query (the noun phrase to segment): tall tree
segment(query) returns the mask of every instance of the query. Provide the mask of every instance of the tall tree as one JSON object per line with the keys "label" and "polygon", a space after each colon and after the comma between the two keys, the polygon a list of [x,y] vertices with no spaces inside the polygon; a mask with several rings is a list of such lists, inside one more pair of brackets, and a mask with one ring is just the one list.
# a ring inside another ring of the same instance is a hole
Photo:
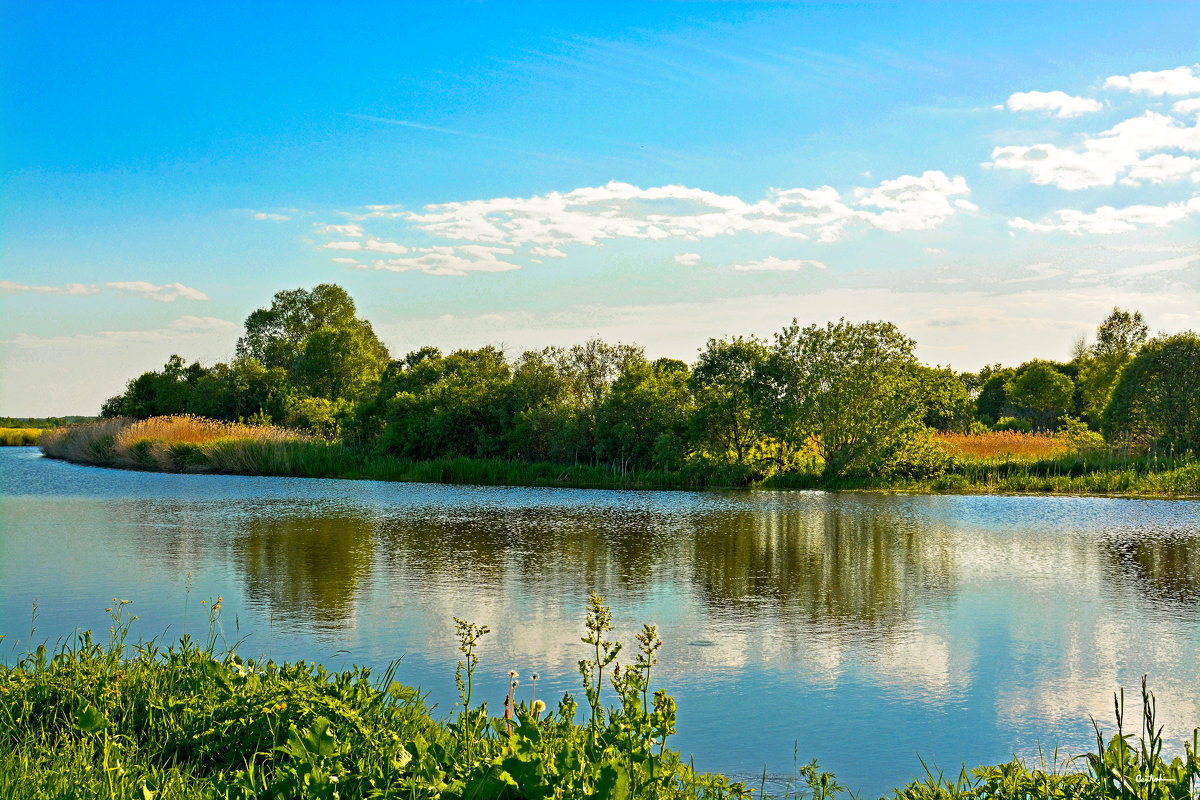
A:
{"label": "tall tree", "polygon": [[1094,425],[1101,420],[1103,412],[1109,401],[1113,387],[1121,370],[1134,356],[1146,339],[1148,331],[1140,312],[1130,312],[1114,307],[1112,312],[1097,329],[1096,342],[1089,348],[1084,347],[1076,359],[1079,368],[1078,383],[1085,414]]}
{"label": "tall tree", "polygon": [[1012,402],[1038,430],[1050,429],[1055,422],[1071,409],[1075,389],[1073,381],[1049,362],[1033,361],[1021,368],[1006,388]]}
{"label": "tall tree", "polygon": [[275,294],[271,306],[254,310],[245,321],[245,333],[237,342],[237,353],[240,358],[254,358],[267,367],[280,367],[290,371],[303,353],[309,337],[323,327],[340,328],[356,322],[355,303],[341,287],[331,284],[320,284],[310,291],[299,289],[281,291]]}
{"label": "tall tree", "polygon": [[1200,337],[1192,331],[1148,342],[1121,371],[1103,416],[1103,427],[1106,437],[1112,440],[1172,447],[1177,451],[1188,450],[1200,451]]}
{"label": "tall tree", "polygon": [[921,429],[922,406],[918,390],[913,340],[902,334],[893,324],[885,322],[849,323],[842,319],[837,323],[801,328],[796,321],[777,335],[776,348],[786,365],[781,388],[800,423],[799,427],[813,437],[824,462],[827,477],[867,470]]}
{"label": "tall tree", "polygon": [[730,340],[710,339],[694,365],[689,381],[696,404],[694,422],[698,439],[705,442],[713,454],[722,458],[731,454],[737,464],[745,464],[763,437],[762,418],[757,405],[759,393],[755,387],[768,353],[766,345],[755,337],[738,337]]}

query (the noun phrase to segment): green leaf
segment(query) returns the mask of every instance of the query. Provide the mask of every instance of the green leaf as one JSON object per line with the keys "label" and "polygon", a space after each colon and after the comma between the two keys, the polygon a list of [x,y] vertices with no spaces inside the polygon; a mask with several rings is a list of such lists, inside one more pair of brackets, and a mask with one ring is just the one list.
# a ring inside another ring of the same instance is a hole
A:
{"label": "green leaf", "polygon": [[599,779],[596,784],[596,795],[603,800],[627,800],[631,797],[630,780],[628,772],[622,767],[609,762],[602,766]]}
{"label": "green leaf", "polygon": [[100,711],[90,704],[85,704],[76,714],[75,722],[78,728],[83,732],[87,734],[94,734],[106,728],[109,724],[109,719]]}

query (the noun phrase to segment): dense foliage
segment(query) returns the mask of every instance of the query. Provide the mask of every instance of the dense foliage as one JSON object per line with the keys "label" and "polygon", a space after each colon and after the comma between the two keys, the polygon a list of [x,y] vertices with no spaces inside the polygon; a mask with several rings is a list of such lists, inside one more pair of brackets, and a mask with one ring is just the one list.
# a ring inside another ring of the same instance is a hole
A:
{"label": "dense foliage", "polygon": [[412,461],[463,458],[607,468],[620,476],[636,472],[720,472],[725,483],[751,483],[775,474],[818,471],[829,479],[885,475],[936,477],[947,468],[945,450],[930,445],[929,432],[1099,430],[1102,424],[1109,446],[1168,449],[1178,454],[1200,449],[1195,403],[1200,382],[1199,338],[1191,332],[1146,343],[1147,329],[1140,314],[1117,309],[1099,326],[1093,346],[1080,342],[1070,363],[1036,360],[1014,367],[993,364],[974,374],[919,364],[912,341],[887,321],[786,327],[769,342],[751,336],[709,340],[692,365],[672,359],[649,360],[641,347],[592,339],[584,344],[527,351],[514,357],[493,346],[444,353],[426,346],[393,360],[343,289],[327,284],[277,293],[271,306],[250,313],[233,362],[206,367],[174,356],[162,367],[131,380],[126,391],[103,404],[102,416],[139,419],[184,413],[216,420],[279,424],[342,440],[360,452]]}

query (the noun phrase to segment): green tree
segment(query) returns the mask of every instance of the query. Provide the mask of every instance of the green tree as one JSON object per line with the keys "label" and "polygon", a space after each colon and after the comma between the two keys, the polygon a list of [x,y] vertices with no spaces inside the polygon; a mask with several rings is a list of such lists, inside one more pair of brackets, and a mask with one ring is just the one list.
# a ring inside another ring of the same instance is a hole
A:
{"label": "green tree", "polygon": [[[368,323],[357,318],[355,304],[343,288],[332,284],[320,284],[310,291],[299,289],[277,292],[270,307],[257,309],[248,316],[245,322],[245,334],[237,341],[237,353],[240,358],[254,358],[268,368],[279,367],[292,373],[305,351],[310,337],[324,328],[342,329],[366,326],[362,333],[372,339],[376,338]],[[376,340],[372,346],[377,352],[385,352]]]}
{"label": "green tree", "polygon": [[180,355],[171,355],[161,371],[149,371],[129,381],[125,393],[108,399],[102,406],[101,416],[108,417],[124,416],[139,419],[162,415],[181,414],[186,412],[191,387],[205,375],[206,371],[197,362],[187,367]]}
{"label": "green tree", "polygon": [[1109,441],[1123,441],[1182,450],[1200,450],[1200,337],[1194,331],[1163,338],[1157,338],[1144,345],[1138,353],[1120,372],[1103,415],[1103,430]]}
{"label": "green tree", "polygon": [[903,335],[893,324],[885,322],[849,323],[842,319],[837,323],[801,328],[796,321],[776,336],[776,348],[785,366],[780,386],[787,403],[791,405],[803,431],[814,437],[828,477],[867,471],[921,430],[922,407],[916,377],[913,340]]}
{"label": "green tree", "polygon": [[1121,370],[1134,356],[1146,339],[1148,330],[1139,311],[1131,313],[1115,307],[1098,329],[1094,346],[1082,348],[1076,360],[1079,370],[1077,381],[1083,407],[1084,414],[1095,424],[1101,420],[1103,412],[1109,401],[1114,384]]}
{"label": "green tree", "polygon": [[754,337],[738,337],[730,340],[709,339],[706,347],[700,354],[690,376],[690,386],[697,406],[693,421],[696,439],[705,444],[714,456],[724,459],[732,455],[736,464],[745,464],[763,438],[762,419],[758,404],[760,393],[755,386],[769,353],[765,343]]}
{"label": "green tree", "polygon": [[989,424],[993,424],[1001,418],[1012,414],[1014,410],[1008,394],[1008,387],[1016,376],[1016,370],[997,366],[987,369],[988,373],[982,380],[976,402],[976,410],[977,418]]}
{"label": "green tree", "polygon": [[331,401],[359,399],[377,383],[388,360],[387,350],[377,339],[368,321],[352,320],[337,327],[325,326],[314,331],[306,340],[303,351],[294,363],[294,372],[297,384],[306,394]]}
{"label": "green tree", "polygon": [[948,367],[930,367],[919,365],[914,368],[916,377],[921,387],[921,399],[924,410],[923,423],[934,430],[962,432],[967,430],[974,416],[975,406],[961,377]]}
{"label": "green tree", "polygon": [[685,363],[671,359],[660,359],[654,362],[630,361],[597,410],[597,453],[600,460],[612,464],[623,472],[632,468],[658,467],[664,469],[679,466],[687,452],[688,425],[694,412],[694,405],[688,383],[689,372]]}
{"label": "green tree", "polygon": [[1038,430],[1050,429],[1058,419],[1071,410],[1075,391],[1074,382],[1051,363],[1044,361],[1033,361],[1022,367],[1014,378],[1006,386],[1006,390],[1013,404],[1020,410],[1023,417],[1030,420]]}

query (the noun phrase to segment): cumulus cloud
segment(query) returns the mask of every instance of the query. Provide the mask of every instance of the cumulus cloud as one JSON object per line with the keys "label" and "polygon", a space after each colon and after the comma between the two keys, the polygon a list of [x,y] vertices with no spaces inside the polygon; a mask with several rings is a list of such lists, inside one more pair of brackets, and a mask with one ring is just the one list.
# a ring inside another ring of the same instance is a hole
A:
{"label": "cumulus cloud", "polygon": [[350,240],[346,241],[334,241],[321,245],[323,249],[354,251],[364,251],[398,255],[409,253],[410,248],[395,242],[385,241],[373,238],[363,242]]}
{"label": "cumulus cloud", "polygon": [[345,236],[355,238],[361,238],[364,234],[364,230],[360,225],[354,224],[328,224],[321,227],[317,232],[324,234]]}
{"label": "cumulus cloud", "polygon": [[408,257],[376,260],[366,268],[383,271],[400,272],[417,271],[434,276],[463,276],[473,272],[500,272],[520,269],[520,266],[500,259],[500,255],[512,255],[514,251],[510,248],[476,245],[458,246],[435,246],[427,248],[412,248],[413,255]]}
{"label": "cumulus cloud", "polygon": [[1078,147],[1061,147],[1051,144],[995,147],[988,166],[1025,171],[1036,185],[1052,185],[1068,190],[1115,185],[1118,181],[1135,186],[1145,180],[1160,181],[1181,177],[1189,172],[1177,170],[1178,163],[1165,170],[1161,151],[1200,152],[1200,120],[1189,126],[1169,116],[1148,110],[1140,116],[1125,120],[1108,130],[1085,140]]}
{"label": "cumulus cloud", "polygon": [[673,259],[674,263],[684,266],[693,266],[698,265],[702,260],[700,253],[680,253],[675,255]]}
{"label": "cumulus cloud", "polygon": [[205,301],[209,299],[207,295],[199,290],[179,283],[174,283],[163,285],[156,285],[146,281],[126,281],[122,282],[108,282],[104,286],[122,293],[129,294],[160,302],[173,302],[179,299],[199,301]]}
{"label": "cumulus cloud", "polygon": [[0,280],[0,294],[11,294],[26,293],[50,295],[79,296],[86,296],[100,293],[101,289],[97,286],[89,284],[71,283],[60,286],[36,285],[27,285],[5,280]]}
{"label": "cumulus cloud", "polygon": [[381,210],[368,215],[405,219],[422,231],[440,238],[519,248],[529,246],[531,255],[559,256],[564,245],[597,246],[606,240],[623,238],[655,240],[678,238],[694,240],[739,234],[760,234],[802,239],[812,236],[828,241],[839,238],[847,226],[855,223],[890,231],[927,229],[942,223],[957,211],[950,198],[969,192],[965,179],[930,170],[917,177],[908,175],[881,183],[878,187],[855,190],[847,200],[833,187],[772,190],[764,199],[750,202],[738,197],[680,185],[643,188],[620,182],[523,198],[500,198],[429,205],[420,212]]}
{"label": "cumulus cloud", "polygon": [[1008,98],[1007,107],[1013,111],[1031,111],[1048,112],[1059,118],[1070,118],[1100,111],[1104,106],[1095,99],[1073,96],[1058,90],[1049,92],[1035,91],[1014,93]]}
{"label": "cumulus cloud", "polygon": [[795,259],[782,259],[772,256],[764,259],[739,263],[732,268],[736,271],[765,271],[792,272],[816,269],[822,270],[827,268],[827,264],[817,260]]}
{"label": "cumulus cloud", "polygon": [[1104,84],[1107,88],[1157,96],[1200,94],[1200,66],[1183,66],[1168,70],[1135,72],[1129,75],[1116,75],[1108,77]]}
{"label": "cumulus cloud", "polygon": [[1172,108],[1172,112],[1177,115],[1182,116],[1194,115],[1200,113],[1200,98],[1191,98],[1193,99],[1182,100],[1173,104]]}
{"label": "cumulus cloud", "polygon": [[1165,227],[1178,222],[1194,214],[1200,214],[1200,196],[1194,196],[1190,200],[1158,206],[1150,205],[1133,205],[1118,209],[1111,206],[1103,206],[1090,213],[1073,209],[1063,209],[1035,223],[1019,217],[1008,221],[1012,229],[1039,232],[1065,232],[1073,235],[1125,233],[1148,227]]}

